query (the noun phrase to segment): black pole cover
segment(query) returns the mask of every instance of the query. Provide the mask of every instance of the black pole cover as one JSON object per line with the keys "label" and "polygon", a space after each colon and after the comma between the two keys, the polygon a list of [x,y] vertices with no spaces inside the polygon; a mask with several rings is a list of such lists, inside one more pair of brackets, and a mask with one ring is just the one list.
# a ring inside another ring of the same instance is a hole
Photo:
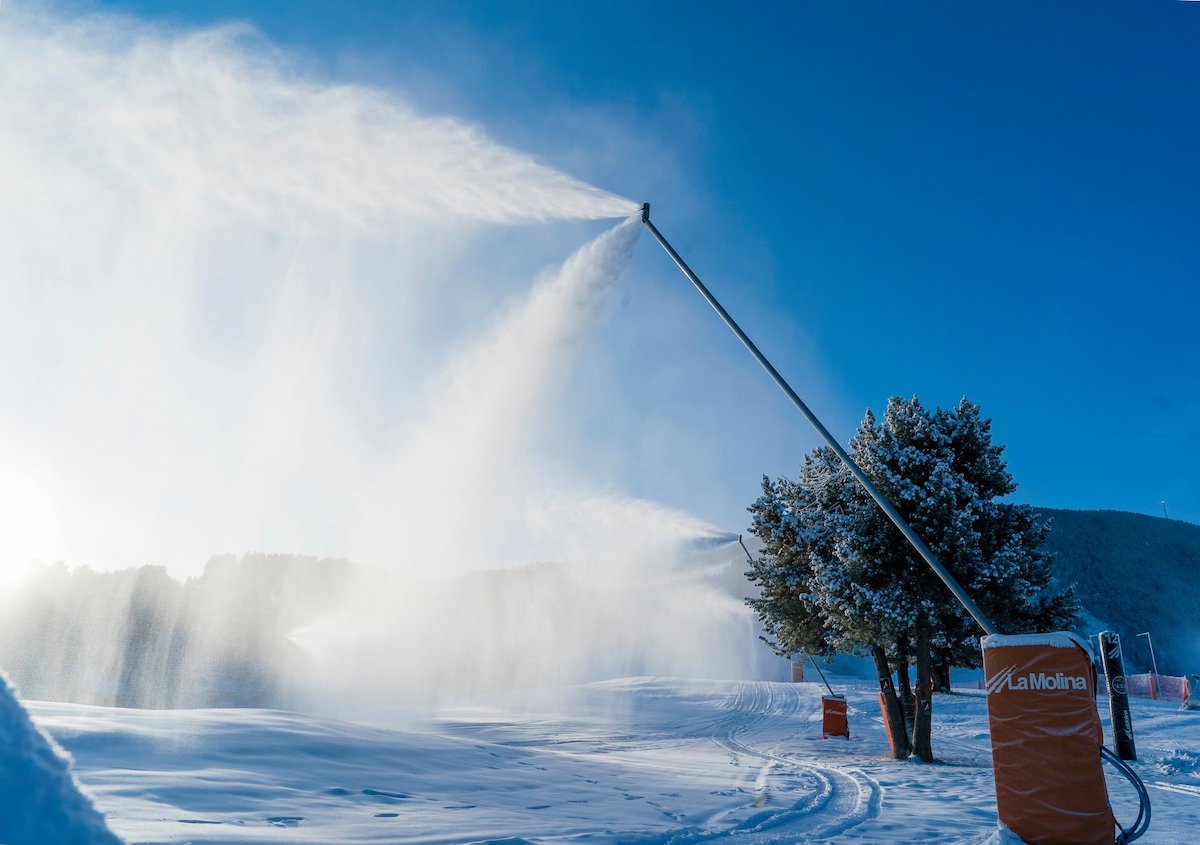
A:
{"label": "black pole cover", "polygon": [[1105,631],[1097,635],[1108,694],[1114,747],[1119,758],[1123,760],[1133,760],[1137,759],[1123,660],[1119,635],[1110,631]]}

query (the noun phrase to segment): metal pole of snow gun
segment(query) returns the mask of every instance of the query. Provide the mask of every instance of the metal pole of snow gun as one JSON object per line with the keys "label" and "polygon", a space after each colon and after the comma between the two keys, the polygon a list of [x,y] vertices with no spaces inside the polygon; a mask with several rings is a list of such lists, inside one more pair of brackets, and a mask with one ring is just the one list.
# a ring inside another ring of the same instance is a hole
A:
{"label": "metal pole of snow gun", "polygon": [[[826,678],[811,654],[807,654],[808,659],[818,673],[822,681],[827,688],[831,697],[837,697]],[[747,558],[748,562],[753,566],[754,560],[743,540],[742,535],[738,535],[738,541],[742,548]]]}
{"label": "metal pole of snow gun", "polygon": [[881,492],[762,353],[673,248],[650,220],[648,202],[642,208],[642,221],[678,267],[793,404],[803,415],[897,528],[987,634],[998,633],[994,625]]}
{"label": "metal pole of snow gun", "polygon": [[[831,697],[837,697],[830,685],[827,679],[811,654],[807,654],[808,659],[818,673],[822,681],[827,688]],[[748,562],[753,566],[754,560],[743,540],[742,535],[738,534],[738,541],[742,548],[747,558]]]}
{"label": "metal pole of snow gun", "polygon": [[[650,220],[650,204],[644,203],[642,209],[641,220],[680,270],[775,383],[802,414],[894,525],[989,637],[998,634],[995,626],[851,457],[711,293]],[[1149,823],[1150,811],[1148,795],[1136,773],[1105,748],[1101,746],[1102,757],[1117,765],[1138,791],[1141,808],[1137,820],[1129,831],[1122,828],[1117,840],[1118,845],[1131,842],[1145,832]],[[1074,810],[1068,808],[1070,800],[1057,805],[1063,808],[1062,817],[1069,823]],[[1008,743],[1008,747],[1015,748],[1029,741],[1028,736],[1021,740]],[[1103,776],[1098,758],[1096,775],[1103,789]],[[1002,809],[999,816],[1006,822],[1010,821]],[[1021,813],[1016,812],[1010,818],[1021,819]],[[989,702],[989,721],[992,717],[992,708]],[[997,798],[999,803],[1000,793],[998,780]],[[1000,693],[1002,682],[995,690]],[[985,667],[988,662],[985,648]],[[993,754],[997,747],[993,740]]]}
{"label": "metal pole of snow gun", "polygon": [[813,657],[810,653],[809,655],[807,655],[810,662],[818,673],[829,692],[830,696],[838,696],[833,691],[829,683]]}
{"label": "metal pole of snow gun", "polygon": [[738,538],[738,542],[746,556],[749,563],[753,566],[754,564],[754,560],[748,549],[743,541],[742,537],[739,533]]}

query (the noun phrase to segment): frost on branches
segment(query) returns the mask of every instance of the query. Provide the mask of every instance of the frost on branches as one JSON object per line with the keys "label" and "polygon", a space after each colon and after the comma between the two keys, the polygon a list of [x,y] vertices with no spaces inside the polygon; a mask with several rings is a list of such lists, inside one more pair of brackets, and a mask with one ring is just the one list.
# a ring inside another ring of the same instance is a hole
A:
{"label": "frost on branches", "polygon": [[[976,624],[829,448],[822,446],[806,456],[798,480],[763,478],[763,494],[751,506],[752,530],[764,546],[746,576],[760,588],[760,597],[747,600],[763,621],[767,642],[780,654],[829,654],[836,650],[873,654],[887,705],[895,709],[893,744],[898,756],[906,756],[910,748],[923,759],[933,759],[929,734],[933,689],[948,686],[948,667],[981,665]],[[1052,556],[1042,548],[1049,530],[1029,506],[998,501],[1017,489],[1002,457],[1004,447],[992,445],[990,420],[981,418],[979,408],[965,398],[953,409],[926,410],[919,401],[891,398],[881,423],[869,409],[850,444],[850,455],[1001,630],[1007,633],[1060,630],[1070,625],[1078,610],[1073,588],[1057,591],[1051,586]],[[917,666],[915,696],[910,692],[909,661]],[[898,672],[899,695],[892,686],[891,670]]]}

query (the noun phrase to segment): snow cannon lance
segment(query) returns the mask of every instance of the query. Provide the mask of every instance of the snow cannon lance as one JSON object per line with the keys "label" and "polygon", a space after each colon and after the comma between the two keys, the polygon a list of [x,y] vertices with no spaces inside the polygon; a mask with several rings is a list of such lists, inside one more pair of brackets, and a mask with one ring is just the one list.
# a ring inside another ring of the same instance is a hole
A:
{"label": "snow cannon lance", "polygon": [[[848,724],[848,707],[844,696],[834,692],[828,680],[810,653],[807,658],[828,690],[828,695],[822,695],[822,736],[826,739],[832,736],[838,736],[850,739]],[[791,682],[795,683],[804,681],[802,662],[792,662],[792,672]],[[737,535],[737,539],[750,565],[754,566],[754,559],[742,539],[742,535]],[[644,205],[643,212],[648,211]]]}
{"label": "snow cannon lance", "polygon": [[[1096,700],[1096,676],[1087,644],[1067,632],[1002,636],[988,617],[752,341],[673,248],[650,219],[650,204],[642,205],[641,220],[675,264],[835,454],[893,524],[987,635],[981,640],[986,686],[999,822],[1030,845],[1070,842],[1080,845],[1105,845],[1131,842],[1145,833],[1150,821],[1150,805],[1144,786],[1132,769],[1104,746]],[[1128,831],[1116,823],[1108,799],[1101,758],[1115,765],[1138,791],[1140,807],[1137,819]],[[881,677],[881,684],[891,684],[890,678]]]}

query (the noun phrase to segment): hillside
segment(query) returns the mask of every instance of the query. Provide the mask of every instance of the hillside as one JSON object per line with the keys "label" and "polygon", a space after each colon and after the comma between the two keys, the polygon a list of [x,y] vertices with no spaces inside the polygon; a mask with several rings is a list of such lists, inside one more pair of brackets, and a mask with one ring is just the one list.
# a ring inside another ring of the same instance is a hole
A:
{"label": "hillside", "polygon": [[[1038,507],[1038,512],[1053,523],[1047,545],[1057,554],[1056,575],[1064,583],[1076,582],[1085,612],[1121,635],[1128,667],[1136,671],[1148,671],[1151,665],[1145,639],[1135,635],[1148,630],[1152,635],[1160,673],[1169,674],[1200,672],[1200,611],[1196,600],[1195,579],[1200,567],[1200,526],[1176,520],[1117,511],[1080,511]],[[1092,635],[1098,631],[1096,623],[1081,622],[1081,633]]]}

